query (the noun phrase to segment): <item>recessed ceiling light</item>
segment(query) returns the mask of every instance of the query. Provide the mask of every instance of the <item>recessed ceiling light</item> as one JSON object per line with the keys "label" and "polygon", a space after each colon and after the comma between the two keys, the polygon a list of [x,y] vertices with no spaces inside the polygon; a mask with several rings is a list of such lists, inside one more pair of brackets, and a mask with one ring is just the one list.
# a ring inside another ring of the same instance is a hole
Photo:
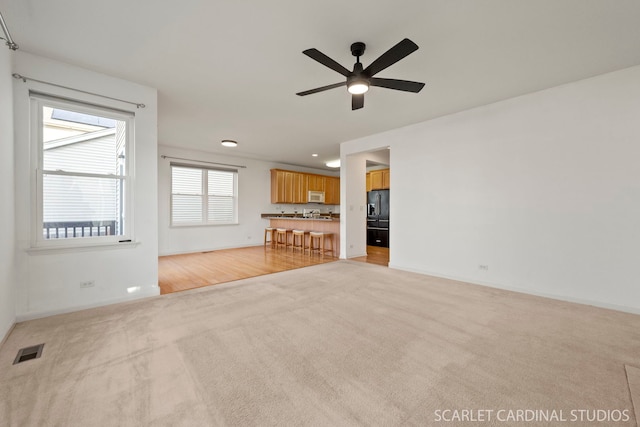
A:
{"label": "recessed ceiling light", "polygon": [[226,139],[221,141],[221,145],[225,146],[226,147],[235,147],[239,144],[236,141],[232,140],[226,140]]}
{"label": "recessed ceiling light", "polygon": [[335,168],[339,168],[340,166],[340,159],[331,161],[325,163],[327,167]]}
{"label": "recessed ceiling light", "polygon": [[313,153],[312,156],[313,157],[318,157],[318,154],[317,153]]}

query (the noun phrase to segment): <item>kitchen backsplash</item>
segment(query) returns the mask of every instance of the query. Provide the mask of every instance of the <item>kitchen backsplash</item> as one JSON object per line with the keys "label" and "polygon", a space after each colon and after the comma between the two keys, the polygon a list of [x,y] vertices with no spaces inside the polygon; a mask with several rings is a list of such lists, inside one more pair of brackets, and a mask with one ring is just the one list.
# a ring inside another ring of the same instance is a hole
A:
{"label": "kitchen backsplash", "polygon": [[318,209],[322,213],[339,213],[340,209],[340,205],[330,205],[311,203],[307,203],[298,205],[292,204],[271,204],[271,209],[273,213],[278,213],[285,210],[285,213],[292,213],[297,210],[301,214],[305,208],[307,210]]}

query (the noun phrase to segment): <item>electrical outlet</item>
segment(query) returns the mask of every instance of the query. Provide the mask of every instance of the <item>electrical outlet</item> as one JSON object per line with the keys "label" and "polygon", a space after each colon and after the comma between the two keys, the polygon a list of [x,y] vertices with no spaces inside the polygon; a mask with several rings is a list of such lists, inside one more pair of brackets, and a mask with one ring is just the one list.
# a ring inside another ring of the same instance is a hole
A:
{"label": "electrical outlet", "polygon": [[480,265],[477,267],[481,270],[488,271],[488,265]]}
{"label": "electrical outlet", "polygon": [[95,285],[95,281],[93,280],[89,281],[81,282],[80,284],[80,288],[87,288],[94,287]]}

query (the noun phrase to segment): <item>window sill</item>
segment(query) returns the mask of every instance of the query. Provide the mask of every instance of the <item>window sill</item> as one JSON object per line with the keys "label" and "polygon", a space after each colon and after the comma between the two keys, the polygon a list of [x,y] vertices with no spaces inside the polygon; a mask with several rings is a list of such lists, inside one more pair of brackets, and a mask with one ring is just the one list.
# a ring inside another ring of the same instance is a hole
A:
{"label": "window sill", "polygon": [[232,226],[239,225],[239,222],[233,222],[231,223],[216,223],[194,224],[172,224],[168,227],[173,228],[178,228],[176,229],[183,228],[204,227],[209,227],[228,226]]}
{"label": "window sill", "polygon": [[56,253],[83,252],[89,251],[131,248],[136,247],[142,243],[138,241],[132,241],[130,242],[104,243],[83,245],[63,246],[49,246],[33,247],[26,249],[26,252],[31,255],[40,255]]}

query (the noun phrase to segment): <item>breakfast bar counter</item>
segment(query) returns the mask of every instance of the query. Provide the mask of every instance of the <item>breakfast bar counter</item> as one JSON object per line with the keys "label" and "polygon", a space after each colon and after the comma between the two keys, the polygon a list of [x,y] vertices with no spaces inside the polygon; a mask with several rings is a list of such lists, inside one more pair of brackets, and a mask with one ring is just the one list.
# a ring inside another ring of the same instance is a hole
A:
{"label": "breakfast bar counter", "polygon": [[263,216],[264,219],[268,219],[270,222],[270,227],[277,228],[282,228],[299,230],[320,232],[329,233],[333,233],[334,247],[334,256],[339,257],[340,239],[340,218],[330,217],[310,218],[282,216]]}

